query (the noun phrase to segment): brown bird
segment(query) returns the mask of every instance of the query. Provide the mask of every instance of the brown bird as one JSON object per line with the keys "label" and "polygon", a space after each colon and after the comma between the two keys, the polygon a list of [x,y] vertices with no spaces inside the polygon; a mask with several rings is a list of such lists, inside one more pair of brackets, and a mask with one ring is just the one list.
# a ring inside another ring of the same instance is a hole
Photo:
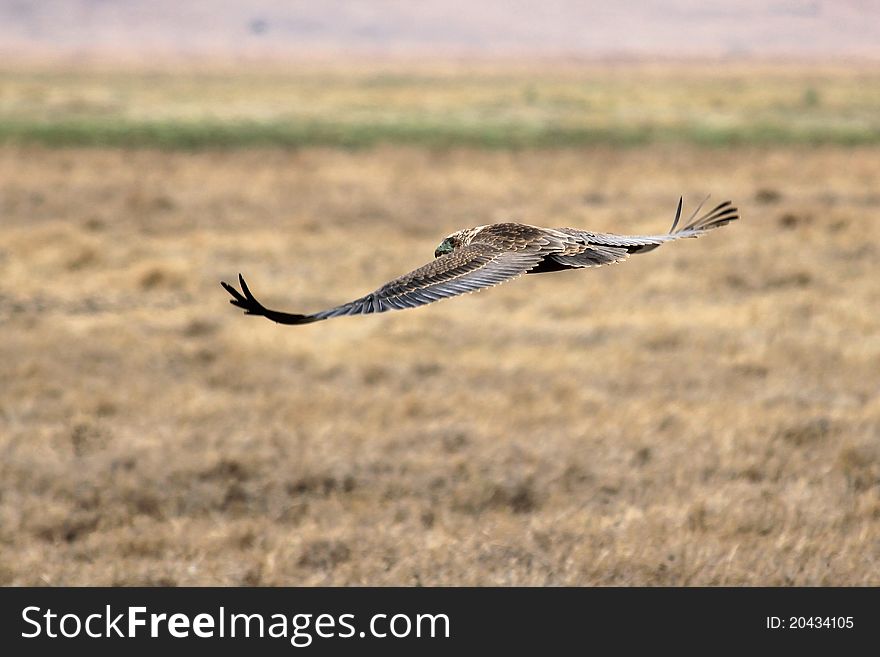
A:
{"label": "brown bird", "polygon": [[528,273],[538,273],[597,266],[622,261],[631,254],[648,252],[666,242],[684,238],[693,238],[738,219],[738,211],[728,200],[704,215],[696,217],[705,202],[699,205],[684,226],[677,230],[683,204],[680,198],[670,233],[660,235],[636,236],[596,233],[573,228],[545,228],[521,223],[498,223],[461,230],[446,237],[436,248],[433,261],[386,284],[377,290],[351,302],[312,314],[295,314],[266,309],[252,294],[240,273],[241,292],[226,282],[220,283],[232,297],[230,303],[244,310],[245,314],[262,316],[281,324],[306,324],[338,316],[368,314],[416,307],[447,298],[497,285]]}

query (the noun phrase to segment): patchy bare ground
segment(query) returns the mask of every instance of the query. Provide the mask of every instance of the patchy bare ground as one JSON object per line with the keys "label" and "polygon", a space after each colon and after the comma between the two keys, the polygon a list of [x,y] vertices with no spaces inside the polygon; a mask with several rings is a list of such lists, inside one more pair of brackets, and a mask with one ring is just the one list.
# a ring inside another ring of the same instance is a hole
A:
{"label": "patchy bare ground", "polygon": [[[503,152],[396,149],[174,153],[0,147],[0,584],[880,584],[880,245],[880,149],[689,150],[671,147]],[[508,218],[621,232],[665,231],[680,192],[693,204],[706,192],[738,202],[744,219],[701,240],[677,243],[611,268],[524,278],[491,291],[410,311],[289,328],[242,316],[228,304],[218,281],[242,271],[268,304],[306,312],[352,298],[427,260],[439,239],[454,229]]]}

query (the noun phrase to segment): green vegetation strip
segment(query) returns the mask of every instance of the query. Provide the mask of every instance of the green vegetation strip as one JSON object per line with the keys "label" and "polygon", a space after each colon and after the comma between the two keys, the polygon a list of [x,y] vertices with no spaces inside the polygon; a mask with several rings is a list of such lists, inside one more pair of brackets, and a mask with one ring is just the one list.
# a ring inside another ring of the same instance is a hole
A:
{"label": "green vegetation strip", "polygon": [[35,143],[53,147],[150,147],[170,149],[240,148],[273,146],[290,148],[312,146],[360,148],[384,144],[405,144],[437,148],[461,146],[495,149],[549,148],[594,145],[634,146],[661,142],[686,143],[708,146],[798,144],[868,145],[880,143],[880,128],[846,126],[806,127],[773,123],[718,127],[709,125],[562,127],[513,123],[508,124],[354,123],[307,122],[186,122],[182,121],[142,122],[83,120],[78,119],[47,122],[0,121],[0,141],[10,143]]}

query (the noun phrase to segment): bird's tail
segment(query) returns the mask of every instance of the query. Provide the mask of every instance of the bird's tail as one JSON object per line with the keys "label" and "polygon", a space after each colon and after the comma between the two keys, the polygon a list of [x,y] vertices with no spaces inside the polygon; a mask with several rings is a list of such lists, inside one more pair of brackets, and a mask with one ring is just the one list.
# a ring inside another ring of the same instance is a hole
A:
{"label": "bird's tail", "polygon": [[683,226],[679,228],[682,209],[682,198],[680,198],[675,217],[669,234],[678,237],[696,237],[706,232],[739,219],[738,211],[729,200],[719,204],[710,211],[700,216],[697,216],[709,197],[707,196],[697,207]]}

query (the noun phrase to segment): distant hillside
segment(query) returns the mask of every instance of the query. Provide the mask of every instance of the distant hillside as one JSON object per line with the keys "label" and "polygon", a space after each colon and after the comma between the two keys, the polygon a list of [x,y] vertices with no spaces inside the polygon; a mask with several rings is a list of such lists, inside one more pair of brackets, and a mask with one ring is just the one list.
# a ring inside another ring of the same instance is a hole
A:
{"label": "distant hillside", "polygon": [[134,58],[165,57],[268,57],[298,55],[374,54],[379,55],[568,55],[592,57],[686,56],[880,56],[880,3],[867,0],[739,0],[732,2],[689,0],[617,0],[609,2],[498,0],[373,0],[369,2],[297,0],[117,0],[0,0],[0,53],[4,56],[117,56]]}

